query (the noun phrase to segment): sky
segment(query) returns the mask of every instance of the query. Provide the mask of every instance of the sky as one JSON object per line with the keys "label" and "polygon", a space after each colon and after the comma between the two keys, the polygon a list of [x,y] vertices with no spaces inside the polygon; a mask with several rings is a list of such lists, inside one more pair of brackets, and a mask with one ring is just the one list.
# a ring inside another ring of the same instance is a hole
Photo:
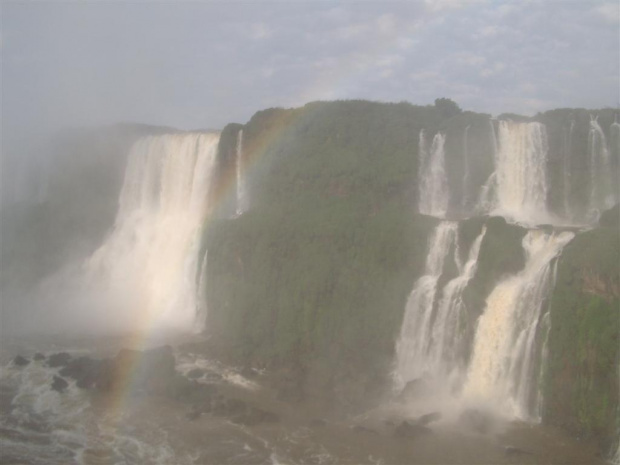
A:
{"label": "sky", "polygon": [[292,107],[316,100],[363,99],[431,104],[438,97],[452,98],[464,109],[494,114],[512,112],[530,115],[557,107],[617,107],[620,99],[620,13],[618,0],[476,1],[435,0],[431,1],[230,1],[158,2],[124,1],[104,2],[3,2],[1,11],[2,91],[2,137],[26,137],[31,131],[69,126],[95,125],[129,121],[172,126],[184,129],[221,128],[228,122],[245,122],[258,110],[271,107]]}

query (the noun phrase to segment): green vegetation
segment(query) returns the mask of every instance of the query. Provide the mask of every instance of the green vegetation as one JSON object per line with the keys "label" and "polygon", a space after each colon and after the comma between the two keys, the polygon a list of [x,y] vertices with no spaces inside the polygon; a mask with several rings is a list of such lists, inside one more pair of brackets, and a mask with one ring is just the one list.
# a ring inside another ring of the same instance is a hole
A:
{"label": "green vegetation", "polygon": [[549,357],[545,380],[545,406],[544,421],[561,426],[576,434],[597,437],[606,451],[617,437],[618,384],[620,353],[620,273],[618,264],[620,257],[620,232],[615,224],[578,235],[566,248],[558,263],[557,280],[551,303],[551,317],[552,325],[548,341]]}

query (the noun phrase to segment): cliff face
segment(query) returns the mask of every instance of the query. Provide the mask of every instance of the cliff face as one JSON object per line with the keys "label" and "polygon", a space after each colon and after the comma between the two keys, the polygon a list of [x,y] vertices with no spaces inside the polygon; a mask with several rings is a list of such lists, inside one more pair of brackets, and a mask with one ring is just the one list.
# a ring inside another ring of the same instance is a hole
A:
{"label": "cliff face", "polygon": [[579,235],[566,247],[557,267],[557,280],[551,303],[552,324],[548,345],[549,355],[545,383],[546,408],[544,418],[546,422],[563,427],[576,434],[597,437],[600,441],[602,449],[608,451],[617,439],[618,427],[618,381],[620,361],[620,301],[619,282],[620,232],[617,207],[606,215],[598,228]]}

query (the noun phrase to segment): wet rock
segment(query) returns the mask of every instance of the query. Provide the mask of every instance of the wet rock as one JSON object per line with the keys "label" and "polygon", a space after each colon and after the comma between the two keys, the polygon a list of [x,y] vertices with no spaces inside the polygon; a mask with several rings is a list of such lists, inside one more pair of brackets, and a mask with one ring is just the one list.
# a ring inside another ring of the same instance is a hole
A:
{"label": "wet rock", "polygon": [[202,414],[202,412],[198,409],[192,409],[186,416],[187,419],[191,421],[194,421],[198,419]]}
{"label": "wet rock", "polygon": [[217,416],[231,417],[235,416],[239,416],[246,413],[248,407],[247,403],[241,400],[221,397],[216,399],[213,406],[212,413]]}
{"label": "wet rock", "polygon": [[204,377],[204,382],[211,383],[216,383],[220,382],[224,379],[222,375],[218,373],[214,372],[206,372],[205,376]]}
{"label": "wet rock", "polygon": [[404,421],[394,429],[394,436],[398,438],[402,438],[413,439],[423,435],[428,434],[432,432],[428,427],[421,425],[417,424],[413,424],[407,421]]}
{"label": "wet rock", "polygon": [[327,423],[325,420],[321,419],[313,419],[309,422],[309,426],[313,428],[320,428],[325,427]]}
{"label": "wet rock", "polygon": [[190,379],[196,379],[200,378],[204,376],[206,372],[202,369],[197,368],[189,371],[186,376]]}
{"label": "wet rock", "polygon": [[126,378],[131,374],[133,381],[133,387],[138,390],[145,390],[151,393],[165,392],[172,381],[177,379],[177,374],[174,367],[175,361],[171,346],[164,346],[159,348],[143,351],[139,351],[127,349],[122,349],[114,359],[105,361],[102,365],[97,384],[98,388],[105,391],[113,391],[124,388]]}
{"label": "wet rock", "polygon": [[458,423],[462,426],[470,430],[472,430],[485,435],[491,431],[493,424],[493,420],[491,416],[476,409],[466,409],[459,417]]}
{"label": "wet rock", "polygon": [[30,362],[31,361],[25,358],[20,355],[19,355],[15,357],[12,362],[14,366],[21,367],[27,366]]}
{"label": "wet rock", "polygon": [[51,387],[51,389],[57,392],[62,393],[68,386],[68,382],[60,376],[54,375],[53,380]]}
{"label": "wet rock", "polygon": [[416,418],[411,422],[414,424],[425,426],[433,422],[440,420],[442,416],[440,412],[433,412],[421,416]]}
{"label": "wet rock", "polygon": [[278,415],[272,412],[268,412],[258,408],[250,406],[247,406],[246,410],[243,414],[235,416],[231,419],[232,423],[241,424],[245,426],[254,426],[263,423],[274,423],[279,422],[280,419]]}
{"label": "wet rock", "polygon": [[189,380],[181,376],[175,376],[169,383],[163,393],[169,397],[177,401],[191,403],[204,406],[201,407],[203,412],[210,410],[212,401],[217,391],[214,386],[201,384],[194,380]]}
{"label": "wet rock", "polygon": [[529,456],[534,455],[534,453],[530,451],[513,446],[504,446],[504,452],[506,456],[510,457]]}
{"label": "wet rock", "polygon": [[244,378],[250,379],[254,379],[258,376],[257,372],[251,367],[247,366],[242,369],[240,373]]}
{"label": "wet rock", "polygon": [[39,352],[38,352],[34,354],[33,359],[33,360],[37,361],[41,361],[45,360],[45,356]]}
{"label": "wet rock", "polygon": [[427,385],[425,381],[421,378],[417,378],[406,383],[400,394],[398,395],[397,400],[403,402],[407,402],[413,400],[418,397],[424,394],[427,389]]}
{"label": "wet rock", "polygon": [[71,361],[58,372],[62,376],[67,377],[75,380],[78,388],[85,389],[90,389],[96,386],[100,376],[103,362],[99,360],[92,359],[88,357],[80,357]]}
{"label": "wet rock", "polygon": [[53,368],[66,366],[70,361],[72,357],[69,353],[64,352],[60,353],[54,354],[48,357],[47,364],[48,366]]}
{"label": "wet rock", "polygon": [[357,425],[353,427],[351,429],[357,433],[361,433],[377,435],[379,434],[378,432],[370,428],[361,425]]}

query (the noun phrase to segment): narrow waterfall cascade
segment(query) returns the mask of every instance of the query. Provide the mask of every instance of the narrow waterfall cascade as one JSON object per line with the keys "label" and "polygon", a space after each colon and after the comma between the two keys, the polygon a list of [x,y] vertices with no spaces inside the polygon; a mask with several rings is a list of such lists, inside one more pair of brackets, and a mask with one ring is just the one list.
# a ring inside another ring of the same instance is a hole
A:
{"label": "narrow waterfall cascade", "polygon": [[564,157],[562,161],[563,173],[563,205],[564,215],[566,219],[571,220],[573,216],[570,203],[571,183],[571,165],[572,143],[572,139],[574,130],[575,122],[572,121],[568,130],[564,135],[563,152]]}
{"label": "narrow waterfall cascade", "polygon": [[427,147],[425,131],[421,130],[419,137],[419,142],[420,166],[418,175],[419,181],[419,209],[420,213],[438,217],[444,217],[447,211],[449,199],[449,193],[448,182],[445,169],[445,152],[444,148],[446,135],[438,132],[434,137],[431,144],[430,151]]}
{"label": "narrow waterfall cascade", "polygon": [[481,232],[470,247],[467,260],[463,265],[457,258],[458,275],[446,284],[439,300],[436,315],[432,325],[427,351],[421,356],[426,358],[425,366],[434,368],[435,373],[440,376],[447,376],[453,379],[458,376],[462,366],[463,335],[460,329],[460,323],[464,317],[463,313],[466,309],[462,297],[465,289],[477,270],[480,248],[487,229],[484,225]]}
{"label": "narrow waterfall cascade", "polygon": [[526,264],[523,271],[500,282],[487,298],[486,307],[478,322],[474,340],[472,357],[469,365],[463,390],[464,398],[474,401],[482,400],[495,403],[500,410],[509,415],[524,419],[538,419],[540,412],[536,411],[538,392],[535,388],[538,381],[540,357],[538,352],[542,352],[541,330],[542,310],[553,283],[552,263],[564,247],[575,235],[569,232],[549,233],[533,229],[525,235],[522,243],[526,254]]}
{"label": "narrow waterfall cascade", "polygon": [[[613,190],[614,175],[611,163],[611,158],[605,135],[600,126],[596,118],[591,117],[588,139],[588,148],[590,163],[591,186],[590,193],[590,197],[589,216],[595,219],[602,210],[612,207],[615,201]],[[617,176],[615,180],[617,183]]]}
{"label": "narrow waterfall cascade", "polygon": [[470,172],[469,163],[468,136],[470,127],[469,125],[464,129],[463,140],[463,169],[462,192],[461,206],[465,212],[468,205],[469,197]]}
{"label": "narrow waterfall cascade", "polygon": [[110,299],[111,313],[117,309],[125,314],[115,316],[115,323],[126,328],[140,328],[144,326],[182,330],[201,330],[196,318],[201,304],[198,300],[201,269],[206,267],[206,261],[199,256],[202,227],[207,214],[211,179],[219,140],[219,134],[192,133],[187,134],[146,137],[135,143],[131,150],[119,202],[119,209],[113,231],[100,247],[83,265],[88,280]]}
{"label": "narrow waterfall cascade", "polygon": [[406,382],[422,375],[430,368],[426,357],[431,331],[432,316],[437,294],[437,283],[442,273],[447,256],[456,245],[457,222],[443,221],[438,225],[430,238],[424,273],[415,283],[406,305],[405,313],[400,335],[396,345],[396,365],[394,375],[397,386],[402,387]]}
{"label": "narrow waterfall cascade", "polygon": [[540,123],[517,123],[510,121],[499,121],[499,142],[495,157],[495,172],[494,176],[495,192],[494,209],[493,214],[498,214],[519,222],[527,223],[550,222],[546,204],[547,200],[548,186],[546,173],[548,149],[548,144],[545,126]]}
{"label": "narrow waterfall cascade", "polygon": [[247,209],[248,205],[245,181],[245,177],[243,171],[243,129],[240,129],[237,136],[236,155],[236,215],[238,216],[244,213]]}

